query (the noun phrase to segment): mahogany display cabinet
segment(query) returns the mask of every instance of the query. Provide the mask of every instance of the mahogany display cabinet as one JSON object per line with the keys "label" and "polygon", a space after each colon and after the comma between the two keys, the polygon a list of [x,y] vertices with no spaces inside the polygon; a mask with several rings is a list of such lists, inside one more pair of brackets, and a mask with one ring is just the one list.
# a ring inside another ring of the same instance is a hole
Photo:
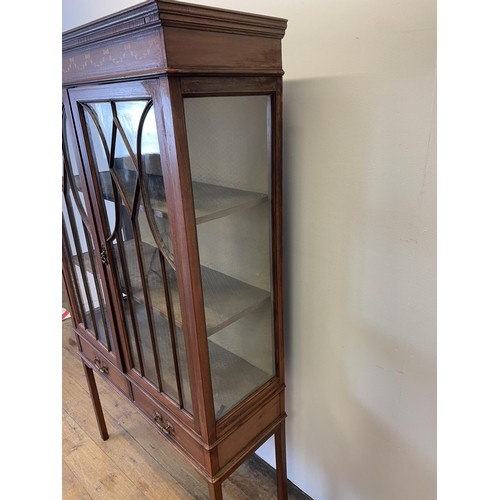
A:
{"label": "mahogany display cabinet", "polygon": [[274,435],[276,453],[278,498],[287,499],[286,483],[282,263],[282,80],[281,45],[287,20],[176,2],[148,1],[64,33],[62,62],[63,104],[63,276],[80,351],[102,439],[109,438],[93,374],[98,373],[129,399],[162,436],[182,454],[208,482],[211,499],[222,499],[222,482],[267,439]]}

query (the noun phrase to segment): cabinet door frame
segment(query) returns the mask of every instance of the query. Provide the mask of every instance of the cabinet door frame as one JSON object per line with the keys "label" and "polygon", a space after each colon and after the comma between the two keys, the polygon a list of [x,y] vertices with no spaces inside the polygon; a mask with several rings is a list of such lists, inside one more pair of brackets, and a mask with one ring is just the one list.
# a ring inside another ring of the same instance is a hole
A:
{"label": "cabinet door frame", "polygon": [[[114,351],[109,351],[97,340],[93,333],[85,328],[82,323],[78,323],[75,318],[74,324],[79,334],[94,345],[98,351],[116,366],[122,370],[123,364],[118,337],[115,314],[111,296],[109,292],[108,279],[98,253],[95,259],[99,278],[102,285],[102,290],[106,305],[106,310],[108,314],[108,323],[114,347]],[[83,195],[87,218],[89,224],[88,229],[95,249],[100,248],[101,244],[100,236],[97,230],[96,219],[90,197],[87,176],[83,164],[81,147],[77,139],[71,107],[67,90],[63,90],[62,101],[66,116],[66,120],[68,125],[66,131],[71,135],[71,139],[76,148],[74,158],[79,176],[81,180],[81,186]],[[72,296],[70,283],[72,282],[71,276],[73,265],[63,259],[63,270],[67,293]],[[75,307],[75,298],[71,296],[69,300]]]}
{"label": "cabinet door frame", "polygon": [[110,293],[118,322],[121,326],[119,332],[125,371],[132,381],[170,411],[190,428],[204,437],[200,429],[200,385],[197,381],[198,370],[192,344],[197,335],[191,329],[191,320],[193,316],[185,292],[190,275],[184,271],[188,267],[185,263],[186,259],[183,226],[183,197],[179,190],[177,163],[172,163],[169,150],[175,150],[175,143],[167,133],[169,117],[164,115],[161,92],[158,79],[151,79],[77,87],[69,90],[70,103],[82,152],[84,168],[88,180],[91,204],[96,212],[97,230],[101,241],[106,242],[105,209],[101,198],[98,194],[99,185],[96,176],[97,169],[91,154],[91,148],[88,135],[82,123],[83,118],[80,103],[88,102],[144,99],[153,101],[160,149],[160,160],[162,169],[176,268],[177,283],[179,291],[183,333],[186,350],[186,361],[193,409],[192,414],[179,407],[178,403],[157,390],[149,381],[139,375],[133,367],[129,341],[125,334],[126,324],[120,297],[120,288],[113,252],[106,246],[110,264],[104,269],[110,284]]}

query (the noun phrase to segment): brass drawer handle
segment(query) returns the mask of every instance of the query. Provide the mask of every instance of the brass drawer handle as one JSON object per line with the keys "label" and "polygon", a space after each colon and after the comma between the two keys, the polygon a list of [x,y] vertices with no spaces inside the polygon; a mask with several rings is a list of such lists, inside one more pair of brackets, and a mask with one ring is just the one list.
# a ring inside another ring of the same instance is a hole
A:
{"label": "brass drawer handle", "polygon": [[94,364],[100,373],[107,374],[105,375],[109,374],[109,370],[107,366],[103,364],[101,360],[100,359],[96,357],[94,360]]}
{"label": "brass drawer handle", "polygon": [[174,430],[174,428],[172,424],[168,422],[164,425],[163,419],[162,415],[157,412],[155,412],[154,421],[161,431],[168,435],[170,435]]}

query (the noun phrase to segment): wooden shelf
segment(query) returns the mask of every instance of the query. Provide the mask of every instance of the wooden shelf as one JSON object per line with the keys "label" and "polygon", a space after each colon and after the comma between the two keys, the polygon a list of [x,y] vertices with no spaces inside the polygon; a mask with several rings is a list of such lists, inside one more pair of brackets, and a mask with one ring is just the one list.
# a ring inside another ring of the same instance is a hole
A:
{"label": "wooden shelf", "polygon": [[[235,189],[211,184],[196,182],[192,183],[195,208],[196,223],[199,224],[225,216],[235,212],[256,206],[269,199],[266,194]],[[150,186],[149,197],[154,215],[158,217],[168,217],[167,208],[165,204],[165,195],[163,189],[163,181],[160,175],[146,175],[146,185]],[[109,171],[99,172],[100,183],[104,199],[114,202],[111,175]],[[129,193],[135,188],[136,175],[126,175],[129,171],[123,168],[121,176],[125,191]],[[79,176],[74,176],[78,191],[81,190]]]}
{"label": "wooden shelf", "polygon": [[246,191],[209,184],[193,182],[193,193],[195,208],[195,215],[197,224],[225,216],[237,211],[251,208],[269,199],[266,194]]}
{"label": "wooden shelf", "polygon": [[[210,336],[266,303],[270,298],[270,292],[248,284],[205,266],[201,266],[202,281],[204,293],[204,299],[207,335]],[[164,317],[168,317],[163,281],[160,269],[156,269],[158,249],[143,242],[143,253],[152,307]],[[136,302],[145,303],[145,297],[141,277],[137,263],[137,254],[133,240],[129,240],[124,244],[128,267],[128,272],[132,289],[133,298]],[[177,325],[182,326],[179,292],[175,285],[171,291],[172,304]],[[92,272],[89,256],[86,252],[84,256],[84,265],[87,272]],[[79,266],[79,262],[75,256],[75,265]]]}
{"label": "wooden shelf", "polygon": [[220,418],[248,395],[270,379],[272,375],[265,372],[228,350],[209,340],[209,351],[212,379],[213,394],[216,418]]}

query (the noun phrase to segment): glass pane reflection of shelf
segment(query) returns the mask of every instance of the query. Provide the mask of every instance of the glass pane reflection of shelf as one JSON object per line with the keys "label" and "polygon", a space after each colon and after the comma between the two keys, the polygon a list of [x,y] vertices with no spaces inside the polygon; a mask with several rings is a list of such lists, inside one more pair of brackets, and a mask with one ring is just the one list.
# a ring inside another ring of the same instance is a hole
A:
{"label": "glass pane reflection of shelf", "polygon": [[[193,192],[196,223],[199,224],[228,215],[234,212],[254,207],[268,199],[266,194],[247,191],[210,184],[193,182]],[[167,208],[165,204],[165,195],[162,182],[148,182],[148,178],[160,177],[155,175],[146,175],[145,180],[149,187],[148,195],[154,215],[158,217],[167,217]],[[110,171],[99,172],[100,183],[104,199],[114,201],[113,189]],[[125,176],[121,174],[121,180],[127,192],[134,188],[136,180],[136,175]],[[81,191],[81,186],[79,176],[75,176],[77,189]],[[133,186],[126,186],[127,182],[134,184]]]}
{"label": "glass pane reflection of shelf", "polygon": [[[203,284],[207,332],[209,336],[219,331],[269,300],[270,295],[268,291],[255,287],[217,271],[201,265],[202,282]],[[163,316],[168,317],[167,307],[165,299],[164,286],[161,270],[148,267],[148,263],[155,261],[154,254],[159,251],[155,247],[143,243],[143,255],[148,276],[148,280],[150,297],[153,308]],[[136,302],[144,303],[145,298],[139,269],[129,264],[133,262],[137,262],[135,245],[133,240],[129,240],[124,243],[125,252],[128,264],[128,273],[131,284],[133,298]],[[176,322],[181,326],[181,313],[179,293],[177,288],[173,287],[171,294],[173,309]],[[84,265],[87,272],[92,272],[88,255],[84,253]],[[75,264],[79,265],[77,259]]]}

